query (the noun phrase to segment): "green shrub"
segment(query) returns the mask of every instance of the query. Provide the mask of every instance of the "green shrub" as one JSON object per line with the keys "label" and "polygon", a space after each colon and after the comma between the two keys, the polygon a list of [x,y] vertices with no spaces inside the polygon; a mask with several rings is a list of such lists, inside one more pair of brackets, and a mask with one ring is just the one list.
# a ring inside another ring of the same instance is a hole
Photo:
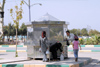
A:
{"label": "green shrub", "polygon": [[2,42],[0,42],[0,45],[5,44]]}
{"label": "green shrub", "polygon": [[83,39],[85,41],[80,40],[80,45],[82,43],[86,45],[99,45],[100,43],[100,35],[97,35],[93,36],[91,38]]}
{"label": "green shrub", "polygon": [[84,39],[82,38],[83,39],[79,39],[80,44],[83,45],[84,43]]}

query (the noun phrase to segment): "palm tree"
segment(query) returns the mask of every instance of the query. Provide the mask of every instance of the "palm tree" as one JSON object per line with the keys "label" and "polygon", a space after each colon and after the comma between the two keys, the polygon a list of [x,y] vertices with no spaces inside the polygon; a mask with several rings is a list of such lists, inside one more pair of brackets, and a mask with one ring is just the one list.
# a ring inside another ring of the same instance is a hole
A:
{"label": "palm tree", "polygon": [[94,38],[94,43],[97,44],[100,42],[100,36],[95,35]]}

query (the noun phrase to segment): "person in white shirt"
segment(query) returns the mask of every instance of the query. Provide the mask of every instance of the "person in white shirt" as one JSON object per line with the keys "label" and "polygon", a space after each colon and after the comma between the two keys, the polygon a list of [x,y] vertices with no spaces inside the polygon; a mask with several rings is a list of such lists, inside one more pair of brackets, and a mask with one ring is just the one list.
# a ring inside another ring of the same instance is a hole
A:
{"label": "person in white shirt", "polygon": [[67,30],[66,33],[67,36],[66,39],[63,39],[66,41],[66,45],[68,45],[69,47],[70,43],[74,40],[74,34],[72,32],[71,34],[69,30]]}

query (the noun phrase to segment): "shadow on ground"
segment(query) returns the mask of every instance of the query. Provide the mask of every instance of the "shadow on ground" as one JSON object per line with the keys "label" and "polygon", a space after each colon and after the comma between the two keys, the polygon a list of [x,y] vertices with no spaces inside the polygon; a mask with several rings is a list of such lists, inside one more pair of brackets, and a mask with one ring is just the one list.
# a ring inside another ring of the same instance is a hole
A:
{"label": "shadow on ground", "polygon": [[30,61],[28,60],[18,60],[20,61],[16,61],[4,62],[0,62],[0,64],[12,63],[19,62]]}
{"label": "shadow on ground", "polygon": [[92,61],[88,64],[87,64],[84,66],[81,67],[100,67],[100,61],[97,59],[92,59]]}
{"label": "shadow on ground", "polygon": [[[46,64],[46,67],[64,67],[62,66],[66,67],[69,67],[69,64],[76,64],[83,63],[85,61],[91,59],[88,57],[79,57],[79,61],[77,62],[75,62],[73,57],[68,57],[70,58],[63,60],[65,61],[52,61],[52,60],[49,62],[42,62],[42,61],[41,59],[39,63],[42,64]],[[5,66],[3,67],[16,67],[18,65],[16,63],[18,62],[22,62],[29,61],[33,62],[33,63],[34,65],[36,63],[37,64],[37,62],[36,62],[37,60],[36,61],[35,60],[19,60],[15,60],[17,61],[4,62],[0,62],[0,64],[4,64]],[[9,64],[11,63],[15,63],[15,64]],[[21,67],[23,65],[19,66]],[[23,62],[22,64],[24,64]],[[28,64],[28,63],[27,62],[27,64]],[[8,65],[7,66],[7,64],[8,64]],[[35,63],[34,62],[35,61],[35,62]]]}
{"label": "shadow on ground", "polygon": [[6,54],[0,54],[0,56],[3,55],[8,55]]}

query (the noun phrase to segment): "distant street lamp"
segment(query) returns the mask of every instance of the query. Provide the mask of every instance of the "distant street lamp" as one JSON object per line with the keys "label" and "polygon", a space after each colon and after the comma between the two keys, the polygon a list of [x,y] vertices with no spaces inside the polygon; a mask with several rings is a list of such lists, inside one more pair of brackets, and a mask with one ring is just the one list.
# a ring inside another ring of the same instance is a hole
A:
{"label": "distant street lamp", "polygon": [[39,6],[43,5],[41,3],[37,3],[30,5],[30,0],[29,0],[29,4],[28,4],[23,0],[28,7],[29,9],[29,22],[31,22],[31,13],[30,8],[35,5],[41,5]]}

